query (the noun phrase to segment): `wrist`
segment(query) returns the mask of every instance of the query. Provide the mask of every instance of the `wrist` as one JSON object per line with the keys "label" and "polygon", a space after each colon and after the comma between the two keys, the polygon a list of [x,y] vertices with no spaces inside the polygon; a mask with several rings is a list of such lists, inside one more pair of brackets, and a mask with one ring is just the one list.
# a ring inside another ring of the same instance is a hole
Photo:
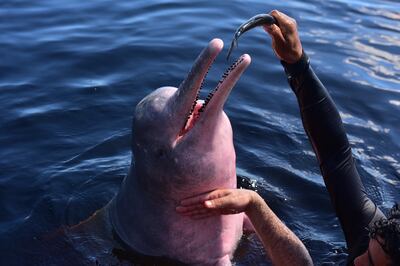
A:
{"label": "wrist", "polygon": [[294,51],[290,53],[291,54],[281,60],[287,64],[295,64],[302,58],[303,54],[303,49],[301,48]]}
{"label": "wrist", "polygon": [[253,191],[250,191],[250,198],[249,203],[245,211],[245,212],[249,217],[253,214],[257,212],[257,210],[262,202],[264,202],[264,201],[259,194]]}
{"label": "wrist", "polygon": [[286,73],[289,78],[291,77],[295,77],[302,73],[303,72],[308,68],[310,62],[308,55],[302,49],[302,53],[300,57],[297,61],[293,63],[289,63],[282,60],[281,59],[281,64],[282,64]]}
{"label": "wrist", "polygon": [[297,94],[301,87],[304,82],[304,75],[310,67],[310,60],[306,53],[303,51],[301,58],[296,62],[292,64],[289,64],[283,61],[280,62],[283,66],[289,83],[291,87],[294,91]]}

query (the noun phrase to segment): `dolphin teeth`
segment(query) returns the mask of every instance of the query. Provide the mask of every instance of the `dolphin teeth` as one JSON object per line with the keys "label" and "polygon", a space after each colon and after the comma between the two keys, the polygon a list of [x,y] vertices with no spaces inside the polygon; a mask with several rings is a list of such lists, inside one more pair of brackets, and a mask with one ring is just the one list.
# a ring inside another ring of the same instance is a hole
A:
{"label": "dolphin teeth", "polygon": [[214,95],[219,89],[221,85],[224,81],[229,75],[244,59],[245,58],[241,57],[239,59],[230,66],[228,68],[223,74],[221,79],[219,80],[217,85],[207,96],[201,106],[197,111],[198,112],[194,113],[197,103],[199,99],[200,92],[203,87],[206,78],[208,74],[211,67],[211,64],[207,71],[200,85],[200,87],[198,91],[189,113],[185,121],[184,126],[179,134],[179,136],[183,136],[185,134],[192,128],[187,125],[187,124],[190,119],[197,119],[200,117],[200,113],[204,112],[207,106]]}
{"label": "dolphin teeth", "polygon": [[205,75],[201,83],[199,90],[200,91],[203,89],[204,83],[211,67],[211,65],[210,65],[207,70]]}
{"label": "dolphin teeth", "polygon": [[[223,73],[222,78],[219,82],[219,84],[218,85],[220,85],[236,67],[245,59],[242,57],[239,58],[239,59],[235,61],[232,65],[229,66],[227,70]],[[215,91],[218,89],[218,86],[217,87]]]}

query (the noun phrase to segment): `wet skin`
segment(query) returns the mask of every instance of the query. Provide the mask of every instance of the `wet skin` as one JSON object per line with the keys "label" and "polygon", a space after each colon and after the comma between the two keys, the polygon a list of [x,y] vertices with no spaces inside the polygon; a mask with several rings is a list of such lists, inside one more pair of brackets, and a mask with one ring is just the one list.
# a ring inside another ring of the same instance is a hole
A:
{"label": "wet skin", "polygon": [[[131,250],[148,256],[165,257],[191,265],[231,265],[230,259],[242,235],[244,215],[243,213],[221,217],[213,217],[198,221],[180,215],[174,210],[182,199],[219,188],[235,188],[237,183],[236,174],[236,158],[233,142],[233,136],[231,124],[223,109],[224,104],[234,86],[251,61],[249,54],[243,55],[225,72],[215,88],[204,101],[197,99],[205,77],[214,60],[224,47],[221,39],[213,39],[197,58],[191,70],[179,87],[161,87],[144,98],[135,108],[132,131],[132,148],[133,158],[129,172],[116,196],[107,205],[87,220],[69,230],[70,238],[85,251],[92,257],[96,256],[101,257],[108,263],[113,240],[113,233]],[[109,248],[99,248],[104,243]],[[85,239],[82,235],[91,236]]]}
{"label": "wet skin", "polygon": [[204,101],[198,100],[199,91],[208,70],[223,47],[223,42],[219,39],[213,39],[198,57],[187,77],[178,88],[172,87],[161,87],[143,99],[136,107],[134,115],[132,133],[132,150],[134,158],[128,175],[124,180],[116,197],[110,202],[101,216],[110,216],[110,226],[122,241],[133,250],[146,255],[168,257],[188,264],[215,265],[229,265],[231,256],[242,234],[243,214],[237,214],[224,217],[211,217],[202,221],[197,221],[177,214],[174,209],[182,199],[218,188],[236,188],[236,166],[231,125],[227,116],[223,110],[223,106],[231,90],[251,61],[248,55],[241,56],[223,75],[216,87]]}

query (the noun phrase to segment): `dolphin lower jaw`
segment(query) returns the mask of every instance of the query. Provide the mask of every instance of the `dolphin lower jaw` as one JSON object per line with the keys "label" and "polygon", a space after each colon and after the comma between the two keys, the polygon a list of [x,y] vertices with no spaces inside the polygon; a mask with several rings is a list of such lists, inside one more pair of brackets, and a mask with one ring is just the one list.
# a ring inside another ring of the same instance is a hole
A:
{"label": "dolphin lower jaw", "polygon": [[200,113],[204,112],[203,119],[207,119],[214,114],[221,113],[224,105],[229,95],[236,83],[250,63],[251,59],[249,55],[245,54],[238,59],[225,71],[214,90],[210,92],[205,101],[202,107],[199,111]]}

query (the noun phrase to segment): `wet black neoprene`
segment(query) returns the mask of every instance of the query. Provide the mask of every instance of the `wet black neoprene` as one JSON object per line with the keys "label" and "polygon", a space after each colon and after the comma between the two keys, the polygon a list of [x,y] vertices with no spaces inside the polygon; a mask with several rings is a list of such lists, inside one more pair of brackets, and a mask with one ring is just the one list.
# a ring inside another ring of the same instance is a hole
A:
{"label": "wet black neoprene", "polygon": [[349,254],[348,264],[352,265],[355,258],[367,250],[369,240],[367,228],[375,221],[385,216],[368,197],[357,170],[350,146],[338,111],[331,97],[312,69],[307,55],[303,52],[301,59],[296,64],[288,64],[282,61],[290,85],[297,98],[304,128],[306,132],[318,159],[320,169],[334,208],[341,224],[345,237]]}

